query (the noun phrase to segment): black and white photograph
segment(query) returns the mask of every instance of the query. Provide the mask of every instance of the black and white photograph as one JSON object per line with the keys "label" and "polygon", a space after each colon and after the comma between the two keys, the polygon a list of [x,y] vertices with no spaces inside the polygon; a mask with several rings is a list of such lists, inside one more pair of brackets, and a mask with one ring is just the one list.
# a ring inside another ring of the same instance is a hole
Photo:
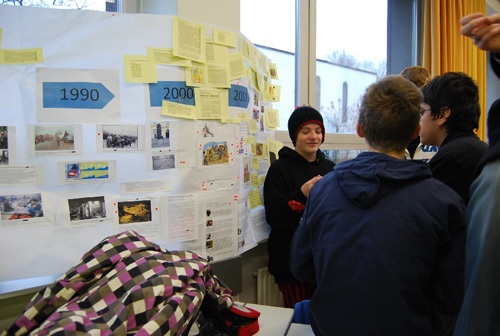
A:
{"label": "black and white photograph", "polygon": [[8,127],[6,126],[0,126],[0,165],[8,165],[9,163],[9,156],[8,137]]}
{"label": "black and white photograph", "polygon": [[151,148],[166,148],[170,147],[170,127],[169,122],[159,122],[151,124]]}
{"label": "black and white photograph", "polygon": [[175,155],[173,154],[168,154],[164,155],[153,155],[152,158],[152,166],[153,170],[160,170],[171,169],[175,168]]}
{"label": "black and white photograph", "polygon": [[98,196],[94,197],[86,197],[82,198],[68,199],[70,221],[78,221],[94,219],[99,219],[106,218],[106,207],[105,200],[104,196]]}
{"label": "black and white photograph", "polygon": [[105,149],[114,148],[112,149],[130,148],[134,148],[134,149],[139,147],[138,142],[139,142],[138,138],[139,134],[137,125],[102,125],[102,138],[103,148]]}

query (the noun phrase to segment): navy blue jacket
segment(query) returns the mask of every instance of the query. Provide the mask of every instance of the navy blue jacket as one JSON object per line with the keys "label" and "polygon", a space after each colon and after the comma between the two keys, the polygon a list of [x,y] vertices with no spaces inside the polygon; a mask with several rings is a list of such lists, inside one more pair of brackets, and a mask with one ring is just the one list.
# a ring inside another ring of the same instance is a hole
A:
{"label": "navy blue jacket", "polygon": [[457,316],[463,298],[465,234],[465,204],[458,194],[441,182],[433,178],[428,165],[420,160],[400,160],[384,154],[363,151],[357,158],[337,164],[334,172],[327,175],[314,185],[311,191],[303,218],[293,238],[291,250],[291,271],[301,281],[316,281],[318,286],[310,302],[310,317],[312,328],[316,335],[379,335],[384,336],[399,335],[441,335],[448,326],[442,324]]}

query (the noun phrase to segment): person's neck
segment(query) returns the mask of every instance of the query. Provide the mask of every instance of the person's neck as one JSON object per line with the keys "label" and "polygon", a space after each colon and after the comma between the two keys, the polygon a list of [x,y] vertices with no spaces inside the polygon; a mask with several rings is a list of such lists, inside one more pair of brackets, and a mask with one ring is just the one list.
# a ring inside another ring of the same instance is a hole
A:
{"label": "person's neck", "polygon": [[398,159],[404,159],[405,157],[405,150],[398,151],[394,150],[388,151],[382,151],[378,149],[371,147],[368,144],[368,151],[385,154]]}
{"label": "person's neck", "polygon": [[316,160],[317,156],[316,152],[312,153],[303,153],[296,150],[298,149],[295,149],[296,152],[303,157],[309,162],[314,162]]}

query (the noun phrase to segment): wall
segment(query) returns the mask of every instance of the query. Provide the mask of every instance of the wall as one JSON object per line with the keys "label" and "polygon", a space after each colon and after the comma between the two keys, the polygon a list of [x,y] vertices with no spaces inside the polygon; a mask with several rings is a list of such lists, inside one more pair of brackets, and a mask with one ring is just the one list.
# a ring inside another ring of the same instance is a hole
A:
{"label": "wall", "polygon": [[[243,290],[240,297],[243,300],[247,302],[255,302],[255,278],[254,274],[255,270],[264,266],[267,264],[267,253],[265,244],[260,244],[254,249],[242,254],[243,266],[242,272],[243,276]],[[109,227],[96,234],[94,231],[91,234],[85,233],[86,229],[79,229],[72,233],[71,234],[67,233],[62,236],[57,237],[58,241],[71,241],[73,236],[77,236],[81,242],[84,242],[84,245],[77,247],[76,250],[81,251],[86,249],[81,249],[82,246],[88,246],[92,245],[100,239],[98,238],[112,233]],[[24,296],[16,298],[12,301],[13,297],[8,298],[0,302],[1,305],[12,306],[13,309],[9,312],[15,311],[14,306],[24,306],[19,302],[23,302],[31,296],[28,294],[23,294]],[[51,236],[54,232],[40,234],[28,244],[32,252],[29,253],[36,253],[36,251],[44,251],[41,256],[42,258],[44,253],[46,253],[46,248],[38,248],[32,245],[32,241],[36,246],[36,239],[44,239]],[[76,261],[73,254],[66,256],[65,264],[58,266],[62,269],[65,269]],[[124,109],[128,111],[125,113],[134,113],[134,103],[130,104],[125,104]],[[135,53],[140,54],[141,52],[136,44],[134,47],[130,49],[130,53]],[[56,251],[58,247],[54,245],[54,252],[64,256],[66,254],[60,250]],[[231,7],[238,12],[233,16],[239,18],[239,6],[233,6]],[[131,41],[138,36],[142,36],[141,35],[139,30],[138,35],[128,36],[129,41]],[[32,94],[28,103],[26,104],[32,104],[35,98]],[[75,188],[65,188],[64,193],[71,192],[71,190],[75,190]],[[0,313],[0,321],[4,318],[5,309]],[[161,31],[163,26],[159,25],[156,28]],[[187,186],[193,187],[193,183],[186,183]],[[6,34],[3,35],[4,46],[6,39]],[[94,125],[92,125],[85,131],[90,131]],[[35,120],[32,113],[30,116],[31,120]],[[28,158],[21,158],[20,163],[24,160],[28,160]],[[53,170],[50,174],[53,182]],[[200,9],[199,2],[196,4],[192,4],[199,6],[196,8]],[[214,3],[212,3],[210,8],[214,9]],[[126,46],[128,43],[121,43],[122,46]],[[39,267],[43,268],[45,266],[40,264]],[[78,257],[82,256],[77,251]],[[178,180],[185,180],[183,177]],[[36,31],[32,33],[36,36]],[[89,54],[93,53],[89,49]],[[121,62],[117,63],[119,67]],[[220,5],[220,1],[216,3]],[[136,17],[140,20],[140,16]],[[20,48],[26,46],[18,46]],[[50,259],[46,260],[50,263]],[[35,111],[30,112],[35,114]],[[131,162],[132,165],[136,163]],[[28,273],[29,275],[29,269],[27,269]],[[36,160],[40,161],[44,160]]]}

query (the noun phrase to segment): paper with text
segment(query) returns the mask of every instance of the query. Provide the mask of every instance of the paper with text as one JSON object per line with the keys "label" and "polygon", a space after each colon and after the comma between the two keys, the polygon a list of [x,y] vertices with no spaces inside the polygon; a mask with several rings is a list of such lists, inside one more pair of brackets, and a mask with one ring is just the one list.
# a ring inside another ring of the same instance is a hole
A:
{"label": "paper with text", "polygon": [[124,61],[125,83],[156,83],[157,81],[156,65],[155,61],[154,56],[150,55],[124,55]]}
{"label": "paper with text", "polygon": [[186,59],[174,56],[172,48],[166,48],[148,47],[147,52],[148,56],[153,56],[156,64],[167,65],[186,67],[192,66],[191,60]]}
{"label": "paper with text", "polygon": [[42,48],[32,48],[30,49],[0,49],[0,64],[9,65],[22,65],[29,64],[44,63],[44,56]]}
{"label": "paper with text", "polygon": [[172,29],[173,49],[173,53],[175,56],[203,63],[205,63],[206,57],[205,45],[206,33],[206,26],[195,22],[179,18],[180,17],[173,17],[172,22],[173,26]]}
{"label": "paper with text", "polygon": [[165,211],[166,229],[167,227],[165,240],[167,244],[177,242],[182,242],[197,239],[198,237],[198,224],[197,217],[198,201],[195,194],[184,194],[182,195],[178,195],[166,196],[162,198],[163,208],[167,210]]}
{"label": "paper with text", "polygon": [[195,120],[196,119],[197,111],[195,106],[186,105],[167,101],[163,100],[162,103],[161,114],[167,116],[179,118]]}
{"label": "paper with text", "polygon": [[214,43],[227,46],[235,48],[236,46],[236,34],[233,32],[216,28],[213,28],[213,35]]}

